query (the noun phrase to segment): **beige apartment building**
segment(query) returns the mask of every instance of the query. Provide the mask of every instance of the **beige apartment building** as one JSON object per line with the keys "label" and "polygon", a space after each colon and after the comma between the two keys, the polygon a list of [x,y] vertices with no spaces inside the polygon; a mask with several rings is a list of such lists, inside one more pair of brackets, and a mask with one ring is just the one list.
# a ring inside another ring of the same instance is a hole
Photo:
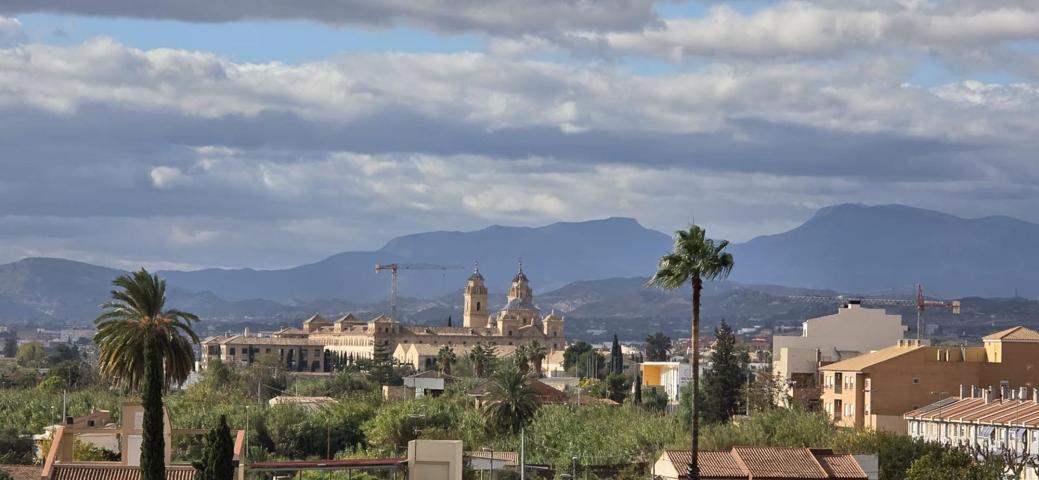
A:
{"label": "beige apartment building", "polygon": [[346,314],[332,322],[317,314],[304,321],[301,328],[284,328],[266,336],[237,335],[207,338],[202,344],[206,359],[217,359],[234,365],[249,365],[262,355],[274,355],[291,371],[327,372],[334,360],[373,358],[378,351],[392,356],[402,363],[411,363],[419,368],[443,346],[458,348],[458,354],[478,344],[496,347],[499,356],[510,354],[519,346],[535,342],[541,344],[550,354],[565,349],[564,318],[554,312],[543,316],[535,304],[532,289],[525,273],[520,269],[513,279],[504,308],[492,314],[488,307],[488,292],[482,274],[477,270],[470,276],[464,289],[463,326],[430,326],[406,325],[383,314],[365,322],[351,314]]}
{"label": "beige apartment building", "polygon": [[805,405],[817,402],[819,397],[819,367],[893,345],[904,337],[907,327],[903,326],[901,315],[889,315],[882,309],[864,309],[858,301],[852,301],[840,308],[836,314],[810,319],[803,323],[801,336],[773,336],[773,351],[772,362],[773,374],[782,379],[776,402],[787,407],[791,399]]}
{"label": "beige apartment building", "polygon": [[981,347],[946,345],[933,346],[921,340],[901,340],[894,346],[821,367],[823,384],[821,400],[825,411],[838,426],[905,432],[907,427],[904,414],[939,400],[941,396],[958,392],[961,385],[974,385],[980,388],[991,388],[997,391],[1010,385],[1039,385],[1039,332],[1019,326],[986,336]]}

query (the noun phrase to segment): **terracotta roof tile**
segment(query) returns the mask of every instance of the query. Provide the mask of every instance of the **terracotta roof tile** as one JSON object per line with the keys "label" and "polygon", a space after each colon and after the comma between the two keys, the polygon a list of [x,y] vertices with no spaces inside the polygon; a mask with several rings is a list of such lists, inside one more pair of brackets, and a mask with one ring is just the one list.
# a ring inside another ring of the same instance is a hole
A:
{"label": "terracotta roof tile", "polygon": [[815,458],[809,450],[797,448],[756,448],[734,447],[734,451],[747,470],[751,472],[753,478],[798,479],[824,479],[831,478]]}
{"label": "terracotta roof tile", "polygon": [[[734,447],[730,452],[709,451],[698,454],[701,477],[703,480],[770,479],[778,480],[797,479],[864,480],[868,478],[861,467],[852,455],[842,454],[834,454],[831,450],[794,448],[766,448]],[[665,455],[684,480],[691,456],[687,450],[666,450]]]}
{"label": "terracotta roof tile", "polygon": [[1011,341],[1039,341],[1039,332],[1022,326],[1018,326],[985,336],[982,339],[988,341],[992,340]]}
{"label": "terracotta roof tile", "polygon": [[896,345],[872,352],[861,355],[820,367],[819,371],[858,371],[890,360],[915,351],[930,347],[924,346],[900,346]]}
{"label": "terracotta roof tile", "polygon": [[[50,480],[140,480],[140,468],[136,466],[87,464],[56,464]],[[195,475],[195,468],[188,466],[166,466],[166,480],[193,480]]]}
{"label": "terracotta roof tile", "polygon": [[827,451],[825,452],[815,452],[815,457],[823,468],[831,478],[844,480],[857,479],[866,479],[868,477],[856,460],[850,455],[835,454],[831,452]]}

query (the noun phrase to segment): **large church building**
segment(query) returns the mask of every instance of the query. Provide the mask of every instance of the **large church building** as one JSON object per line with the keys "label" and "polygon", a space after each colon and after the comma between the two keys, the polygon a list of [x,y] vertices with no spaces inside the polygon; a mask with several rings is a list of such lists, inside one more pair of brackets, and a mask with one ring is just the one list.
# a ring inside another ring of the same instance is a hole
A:
{"label": "large church building", "polygon": [[535,303],[528,278],[521,268],[512,280],[504,308],[491,314],[488,304],[488,291],[482,274],[476,268],[464,288],[463,326],[432,326],[406,325],[383,314],[364,322],[348,312],[332,322],[316,314],[303,322],[302,329],[284,328],[268,335],[251,336],[247,334],[208,338],[202,343],[205,359],[219,359],[226,363],[237,365],[249,365],[262,355],[276,356],[289,370],[318,372],[329,370],[330,359],[350,359],[373,358],[378,350],[392,355],[397,362],[412,364],[418,371],[428,367],[441,347],[450,346],[460,358],[476,345],[494,346],[499,356],[508,356],[519,346],[535,342],[542,345],[549,353],[565,349],[564,318],[553,312],[543,317]]}

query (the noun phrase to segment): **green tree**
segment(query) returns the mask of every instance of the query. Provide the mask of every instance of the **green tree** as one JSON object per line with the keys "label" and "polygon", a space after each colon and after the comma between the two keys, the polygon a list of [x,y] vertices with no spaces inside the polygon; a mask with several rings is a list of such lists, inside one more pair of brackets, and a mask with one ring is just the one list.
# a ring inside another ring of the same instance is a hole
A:
{"label": "green tree", "polygon": [[437,355],[437,365],[440,372],[445,375],[451,375],[452,367],[457,361],[457,356],[450,346],[445,345],[440,348]]}
{"label": "green tree", "polygon": [[218,425],[209,432],[206,451],[206,480],[232,480],[234,475],[233,454],[234,446],[230,430],[225,416],[221,415]]}
{"label": "green tree", "polygon": [[621,347],[616,334],[614,333],[610,356],[610,366],[609,364],[610,373],[617,374],[621,374],[623,371],[623,356]]}
{"label": "green tree", "polygon": [[472,370],[476,376],[482,378],[486,376],[490,369],[490,365],[494,358],[492,351],[480,344],[476,344],[470,351],[467,356],[468,361]]}
{"label": "green tree", "polygon": [[17,338],[14,334],[9,334],[4,337],[4,348],[3,353],[4,357],[9,358],[16,358],[17,353],[18,349]]}
{"label": "green tree", "polygon": [[636,373],[635,377],[633,381],[634,385],[633,402],[634,404],[639,405],[642,403],[642,378],[640,373]]}
{"label": "green tree", "polygon": [[938,450],[928,453],[914,461],[905,474],[905,480],[945,480],[950,479],[973,480],[1000,480],[1004,478],[1002,464],[998,461],[979,461],[962,449],[952,448],[944,450]]}
{"label": "green tree", "polygon": [[523,375],[527,375],[530,370],[530,362],[528,354],[528,347],[524,344],[520,344],[515,350],[512,358],[515,365]]}
{"label": "green tree", "polygon": [[194,359],[193,345],[200,342],[192,327],[198,316],[174,309],[166,310],[166,282],[142,269],[119,277],[112,282],[117,289],[111,292],[112,299],[101,307],[106,310],[95,321],[97,332],[93,338],[99,349],[98,366],[100,373],[121,385],[135,390],[140,389],[144,411],[141,453],[141,480],[165,480],[165,444],[163,434],[163,389],[173,384],[182,384],[193,369]]}
{"label": "green tree", "polygon": [[48,354],[47,363],[50,365],[55,365],[63,362],[74,361],[79,361],[81,357],[79,349],[75,344],[68,343],[66,344],[59,344]]}
{"label": "green tree", "polygon": [[[656,273],[647,281],[647,286],[656,286],[668,289],[677,289],[689,282],[692,292],[691,359],[692,375],[691,388],[693,392],[699,392],[699,337],[701,296],[703,287],[703,281],[726,277],[735,264],[731,254],[724,252],[729,242],[722,240],[717,242],[706,237],[705,229],[692,224],[688,230],[680,230],[675,233],[673,251],[660,259]],[[692,395],[691,416],[691,460],[688,473],[690,480],[700,480],[698,461],[699,406]]]}
{"label": "green tree", "polygon": [[530,384],[530,380],[514,365],[506,363],[496,371],[491,380],[491,384],[483,410],[485,420],[490,430],[496,433],[516,433],[533,418],[539,407],[539,402],[536,394]]}
{"label": "green tree", "polygon": [[548,353],[546,347],[540,343],[534,340],[532,340],[528,345],[526,351],[527,357],[531,365],[532,365],[534,374],[538,378],[542,377],[543,363]]}
{"label": "green tree", "polygon": [[608,372],[606,365],[606,361],[603,355],[593,350],[589,350],[582,353],[578,358],[574,366],[574,373],[580,378],[604,378]]}
{"label": "green tree", "polygon": [[577,341],[567,346],[564,352],[564,362],[563,366],[566,371],[578,363],[580,356],[585,353],[593,350],[592,346],[586,342],[582,341]]}
{"label": "green tree", "polygon": [[732,329],[723,319],[715,331],[716,343],[712,357],[712,367],[704,373],[702,392],[703,405],[702,414],[705,421],[714,423],[727,421],[734,415],[739,413],[745,404],[745,389],[749,376],[748,364],[749,357],[745,350],[739,347]]}
{"label": "green tree", "polygon": [[15,429],[6,426],[0,433],[0,464],[32,464],[34,460],[35,448],[32,438],[27,435],[25,436],[19,435]]}
{"label": "green tree", "polygon": [[619,403],[623,403],[631,387],[632,383],[630,379],[624,375],[619,373],[611,373],[605,378],[605,383],[607,391],[607,398]]}
{"label": "green tree", "polygon": [[41,342],[35,341],[28,342],[18,346],[15,357],[18,365],[25,367],[37,368],[41,368],[45,366],[47,357],[46,352]]}
{"label": "green tree", "polygon": [[666,410],[669,400],[666,393],[662,392],[660,388],[652,388],[643,394],[641,404],[644,409],[655,412],[663,412]]}
{"label": "green tree", "polygon": [[656,333],[646,337],[646,357],[647,361],[667,361],[671,354],[672,347],[670,338],[661,332]]}

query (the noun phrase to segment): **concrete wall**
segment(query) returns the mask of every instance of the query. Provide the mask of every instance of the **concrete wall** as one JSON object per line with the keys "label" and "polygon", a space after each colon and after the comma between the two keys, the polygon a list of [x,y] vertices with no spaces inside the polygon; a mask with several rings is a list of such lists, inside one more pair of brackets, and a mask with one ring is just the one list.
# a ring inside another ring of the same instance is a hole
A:
{"label": "concrete wall", "polygon": [[463,445],[461,440],[413,440],[408,443],[408,462],[409,480],[461,480],[463,468]]}

